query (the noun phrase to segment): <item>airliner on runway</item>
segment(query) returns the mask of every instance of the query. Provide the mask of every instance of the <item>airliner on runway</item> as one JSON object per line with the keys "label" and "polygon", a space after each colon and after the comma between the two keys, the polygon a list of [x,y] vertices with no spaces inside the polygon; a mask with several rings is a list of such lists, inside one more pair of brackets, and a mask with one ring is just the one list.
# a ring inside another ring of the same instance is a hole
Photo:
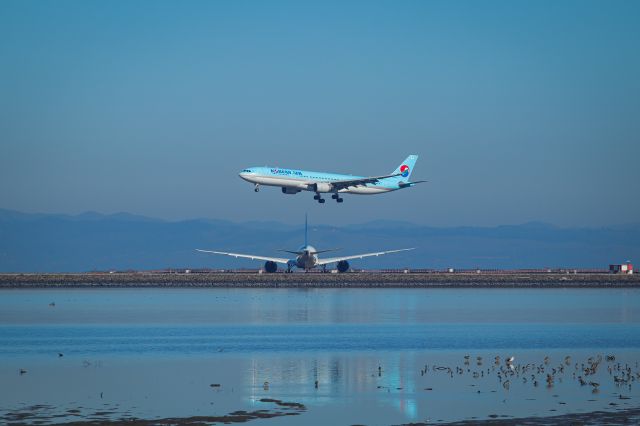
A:
{"label": "airliner on runway", "polygon": [[288,273],[292,272],[293,266],[307,271],[319,266],[325,271],[328,264],[336,263],[337,270],[342,273],[348,271],[350,266],[347,260],[376,256],[405,251],[414,250],[414,248],[399,249],[339,257],[320,259],[317,254],[335,251],[338,249],[321,250],[317,250],[307,242],[307,220],[305,215],[305,244],[296,251],[280,250],[282,251],[296,255],[295,259],[291,259],[225,252],[195,249],[200,252],[225,255],[237,258],[246,258],[256,260],[266,261],[264,268],[266,272],[271,273],[277,272],[277,263],[286,265]]}
{"label": "airliner on runway", "polygon": [[259,191],[260,185],[281,187],[282,192],[286,194],[295,194],[301,191],[311,191],[316,193],[314,199],[321,203],[325,203],[320,193],[332,193],[331,197],[339,203],[344,202],[339,193],[364,194],[376,194],[388,192],[410,187],[426,181],[408,181],[419,155],[409,155],[392,173],[387,175],[367,177],[350,175],[308,171],[273,167],[253,167],[242,170],[239,174],[241,178],[255,185],[255,192]]}

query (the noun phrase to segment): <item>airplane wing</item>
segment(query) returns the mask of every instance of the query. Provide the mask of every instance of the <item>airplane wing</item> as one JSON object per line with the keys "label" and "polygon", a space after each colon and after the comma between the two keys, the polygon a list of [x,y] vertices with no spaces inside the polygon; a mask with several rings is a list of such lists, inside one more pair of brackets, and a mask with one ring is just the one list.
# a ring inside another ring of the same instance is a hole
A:
{"label": "airplane wing", "polygon": [[341,257],[328,258],[324,259],[318,259],[317,265],[324,265],[332,263],[336,263],[340,261],[354,259],[361,259],[367,257],[378,256],[387,254],[392,253],[407,251],[413,250],[416,248],[407,248],[405,249],[400,249],[385,251],[370,253],[361,254]]}
{"label": "airplane wing", "polygon": [[270,261],[278,263],[287,264],[290,259],[279,258],[260,256],[245,254],[234,253],[226,252],[222,252],[206,250],[196,249],[196,251],[215,254],[225,255],[237,258],[245,258],[255,260]]}
{"label": "airplane wing", "polygon": [[402,175],[398,173],[399,174],[394,174],[382,176],[367,177],[363,178],[334,181],[326,182],[333,186],[337,190],[346,189],[350,187],[354,187],[368,184],[369,183],[376,183],[383,179],[400,176]]}

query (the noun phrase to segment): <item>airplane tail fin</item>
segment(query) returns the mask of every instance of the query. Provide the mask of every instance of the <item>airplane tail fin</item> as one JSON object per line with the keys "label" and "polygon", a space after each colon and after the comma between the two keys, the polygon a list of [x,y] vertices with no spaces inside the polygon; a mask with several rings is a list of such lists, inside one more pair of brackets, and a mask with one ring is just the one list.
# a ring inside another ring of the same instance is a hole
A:
{"label": "airplane tail fin", "polygon": [[404,179],[408,180],[412,172],[416,162],[418,158],[418,155],[414,155],[412,154],[407,157],[394,171],[392,174],[399,174],[398,179]]}

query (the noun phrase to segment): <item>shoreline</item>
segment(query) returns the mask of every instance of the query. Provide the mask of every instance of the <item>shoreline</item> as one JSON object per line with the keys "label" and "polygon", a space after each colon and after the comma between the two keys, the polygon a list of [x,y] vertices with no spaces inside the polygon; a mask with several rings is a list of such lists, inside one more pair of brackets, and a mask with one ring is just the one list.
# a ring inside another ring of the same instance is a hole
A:
{"label": "shoreline", "polygon": [[593,425],[623,425],[636,424],[640,419],[640,408],[636,407],[606,411],[601,410],[589,412],[570,413],[557,415],[545,416],[538,416],[501,418],[477,419],[448,422],[432,422],[426,423],[422,422],[405,424],[399,426],[425,426],[434,424],[444,426],[469,426],[474,425],[517,426],[523,425],[540,426],[545,426],[561,424],[582,425],[592,424]]}
{"label": "shoreline", "polygon": [[[275,418],[284,416],[312,415],[304,404],[293,402],[288,402],[270,398],[261,398],[260,402],[272,404],[276,408],[269,410],[260,410],[249,412],[241,410],[221,415],[210,415],[202,414],[189,417],[179,417],[152,419],[125,416],[121,418],[107,419],[105,415],[112,414],[109,410],[98,412],[90,419],[84,419],[54,422],[59,425],[69,425],[90,424],[98,426],[114,426],[126,423],[142,426],[149,426],[159,424],[189,425],[205,423],[223,423],[227,424],[244,423],[253,420]],[[545,426],[561,424],[623,425],[636,424],[640,419],[640,407],[605,411],[601,410],[589,412],[571,413],[547,416],[513,417],[493,415],[488,418],[483,418],[448,422],[444,421],[401,423],[396,426],[426,426],[430,425],[449,426],[493,425],[500,426],[516,426],[520,425]],[[62,415],[41,414],[42,409],[49,409],[48,405],[38,405],[11,412],[1,418],[21,424],[20,420],[27,419],[45,422],[59,419]],[[68,416],[74,415],[75,411],[67,411]]]}
{"label": "shoreline", "polygon": [[137,288],[156,287],[179,288],[640,288],[640,275],[593,274],[527,273],[523,272],[493,273],[381,273],[366,272],[337,274],[305,273],[284,274],[248,273],[165,273],[135,272],[133,273],[66,273],[0,274],[0,289],[41,288]]}

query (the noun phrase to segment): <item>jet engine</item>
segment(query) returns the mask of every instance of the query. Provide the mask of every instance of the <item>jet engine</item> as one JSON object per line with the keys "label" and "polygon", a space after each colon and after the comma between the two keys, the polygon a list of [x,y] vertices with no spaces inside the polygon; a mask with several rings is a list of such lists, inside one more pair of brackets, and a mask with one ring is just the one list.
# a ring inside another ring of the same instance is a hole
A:
{"label": "jet engine", "polygon": [[269,273],[275,273],[277,270],[277,265],[275,262],[271,261],[267,261],[264,266],[266,272]]}
{"label": "jet engine", "polygon": [[334,191],[333,190],[333,185],[329,183],[323,182],[319,182],[321,183],[315,183],[311,185],[310,184],[311,188],[314,192],[322,193],[326,193]]}
{"label": "jet engine", "polygon": [[282,187],[281,189],[283,194],[295,194],[301,191],[302,190],[290,187]]}
{"label": "jet engine", "polygon": [[337,266],[337,268],[338,272],[343,273],[348,271],[350,266],[348,262],[344,260],[343,261],[339,261],[336,266]]}

